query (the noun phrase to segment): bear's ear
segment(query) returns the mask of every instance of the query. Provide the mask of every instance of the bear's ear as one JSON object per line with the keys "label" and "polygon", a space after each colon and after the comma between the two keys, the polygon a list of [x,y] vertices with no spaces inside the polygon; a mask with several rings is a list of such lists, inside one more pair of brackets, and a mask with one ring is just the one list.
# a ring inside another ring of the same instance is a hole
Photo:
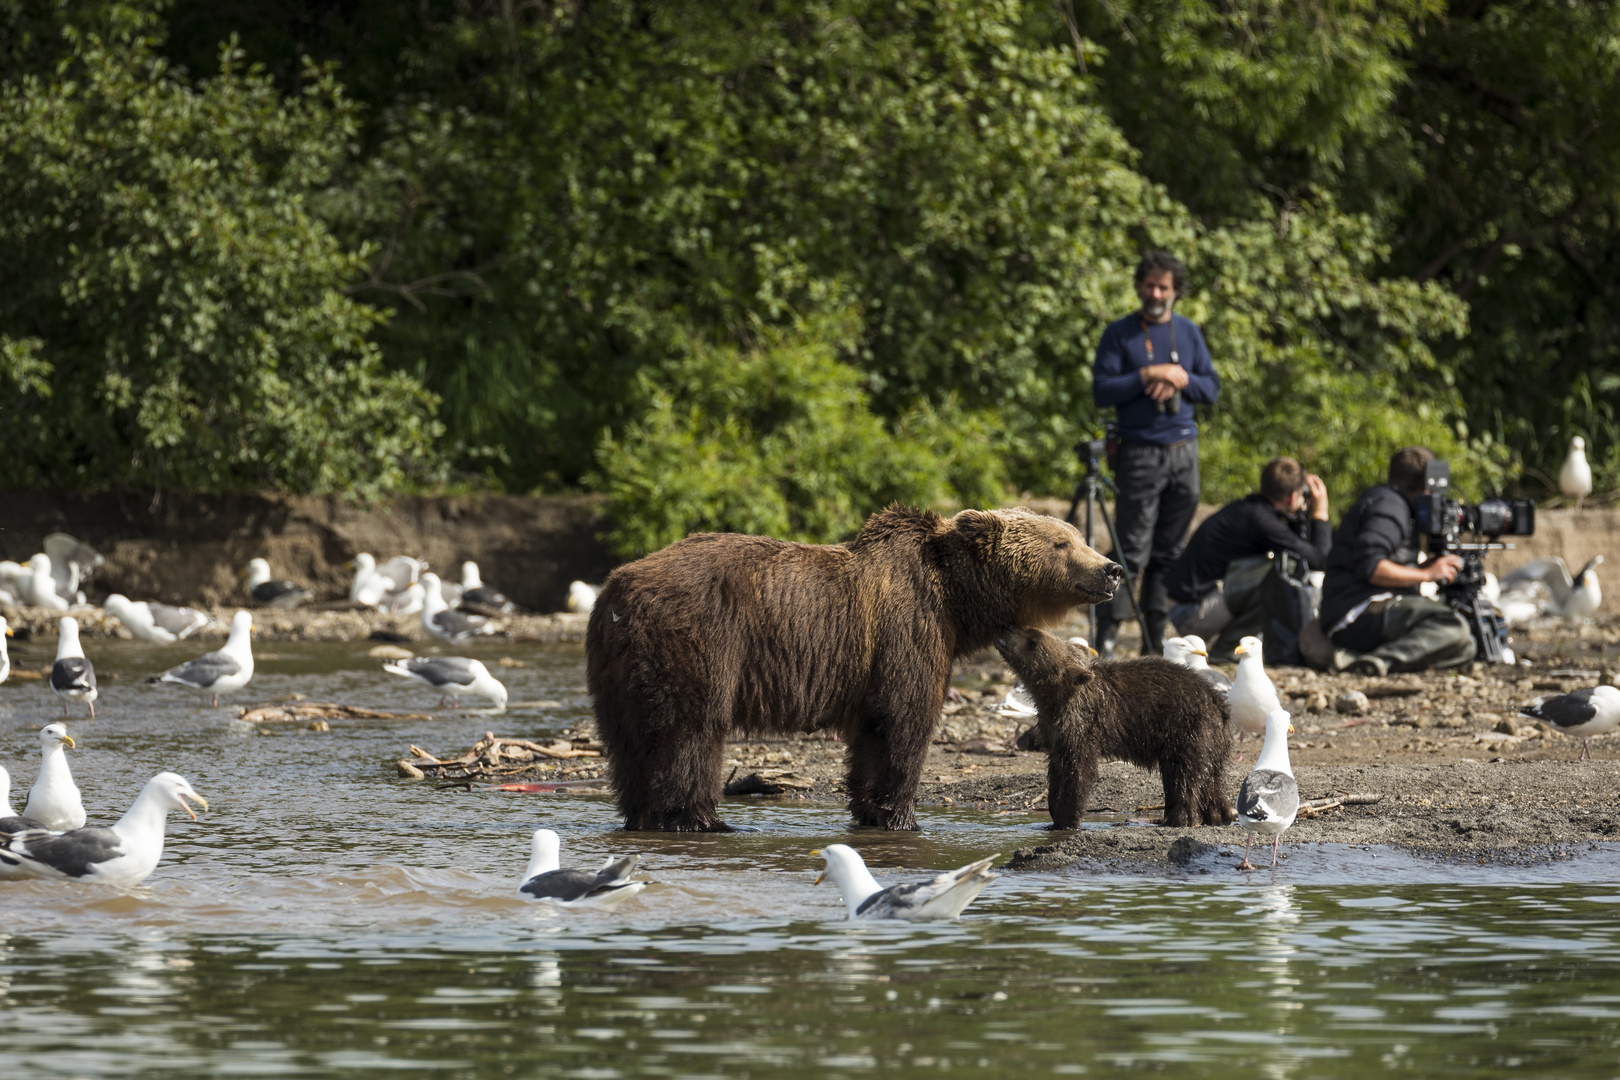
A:
{"label": "bear's ear", "polygon": [[1096,672],[1088,665],[1075,665],[1067,672],[1072,687],[1076,688],[1084,686],[1096,677]]}
{"label": "bear's ear", "polygon": [[990,546],[1000,534],[1004,523],[1000,515],[993,511],[986,511],[971,509],[964,509],[956,514],[951,520],[957,531],[977,546]]}

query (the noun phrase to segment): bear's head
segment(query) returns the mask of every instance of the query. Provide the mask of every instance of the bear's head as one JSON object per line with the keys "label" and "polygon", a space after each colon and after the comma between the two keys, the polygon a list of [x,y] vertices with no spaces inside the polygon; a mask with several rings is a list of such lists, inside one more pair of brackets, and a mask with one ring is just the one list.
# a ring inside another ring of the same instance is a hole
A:
{"label": "bear's head", "polygon": [[1111,599],[1123,576],[1123,568],[1088,545],[1075,527],[1059,519],[1021,508],[994,510],[962,510],[950,522],[976,546],[982,559],[994,564],[1006,578],[1015,598],[1015,609],[1009,621],[1024,625],[1049,625],[1059,622],[1074,607],[1105,602]]}
{"label": "bear's head", "polygon": [[1042,630],[1031,627],[1006,627],[994,642],[1001,655],[1022,682],[1042,713],[1062,707],[1080,687],[1095,678],[1095,652],[1080,640],[1066,642]]}

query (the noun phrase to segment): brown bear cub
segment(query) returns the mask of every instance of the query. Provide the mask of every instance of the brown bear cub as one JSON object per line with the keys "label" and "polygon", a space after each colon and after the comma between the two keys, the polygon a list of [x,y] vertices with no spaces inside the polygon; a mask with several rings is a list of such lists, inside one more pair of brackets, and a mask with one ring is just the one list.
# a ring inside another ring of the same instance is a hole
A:
{"label": "brown bear cub", "polygon": [[1048,801],[1054,829],[1078,829],[1094,786],[1099,759],[1120,759],[1161,772],[1165,801],[1163,823],[1168,826],[1225,825],[1236,817],[1225,787],[1225,766],[1232,748],[1227,705],[1222,695],[1194,671],[1159,657],[1099,662],[1085,646],[1069,644],[1040,630],[1024,627],[1006,629],[996,642],[999,652],[1025,685],[1037,708],[1039,733],[1048,753]]}

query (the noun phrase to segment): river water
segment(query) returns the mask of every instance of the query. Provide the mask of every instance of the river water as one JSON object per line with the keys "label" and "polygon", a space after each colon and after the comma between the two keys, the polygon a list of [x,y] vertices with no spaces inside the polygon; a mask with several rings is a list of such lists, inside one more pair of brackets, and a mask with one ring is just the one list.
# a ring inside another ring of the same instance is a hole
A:
{"label": "river water", "polygon": [[[508,713],[262,733],[176,689],[140,686],[139,677],[196,654],[198,647],[90,641],[103,686],[98,718],[69,724],[80,748],[69,753],[94,824],[113,821],[153,772],[181,771],[211,802],[198,823],[172,814],[165,860],[145,886],[128,893],[68,883],[0,883],[0,1075],[7,1077],[378,1077],[412,1073],[451,1077],[1106,1075],[1358,1077],[1391,1071],[1413,1076],[1620,1076],[1620,852],[1529,868],[1445,865],[1384,851],[1297,845],[1278,872],[1167,875],[1004,874],[957,923],[850,925],[831,885],[813,888],[812,847],[853,841],[885,881],[1041,841],[1038,816],[925,810],[921,835],[849,834],[842,811],[830,804],[733,802],[727,818],[751,831],[716,838],[620,834],[610,801],[597,796],[445,791],[394,774],[408,744],[458,754],[486,729],[520,737],[551,734],[588,715],[580,646],[477,645],[519,705]],[[396,710],[432,706],[427,689],[381,672],[366,645],[266,642],[246,702],[293,695]],[[562,834],[565,865],[595,866],[607,853],[639,851],[652,886],[613,915],[557,911],[513,897],[531,830],[544,824]],[[34,775],[37,727],[61,714],[48,688],[15,680],[0,687],[0,757],[24,792]],[[13,646],[19,668],[49,662],[54,641]],[[494,669],[501,654],[526,666]]]}

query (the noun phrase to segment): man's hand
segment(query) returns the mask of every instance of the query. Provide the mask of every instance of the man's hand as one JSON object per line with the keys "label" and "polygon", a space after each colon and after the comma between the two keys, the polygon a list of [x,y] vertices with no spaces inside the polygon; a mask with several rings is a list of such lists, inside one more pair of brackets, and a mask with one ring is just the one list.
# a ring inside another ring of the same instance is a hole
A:
{"label": "man's hand", "polygon": [[1317,474],[1308,474],[1305,481],[1310,504],[1311,516],[1317,520],[1330,521],[1328,493],[1324,482]]}
{"label": "man's hand", "polygon": [[1421,569],[1427,580],[1448,583],[1454,580],[1463,567],[1463,560],[1459,556],[1452,554],[1446,554],[1425,564]]}
{"label": "man's hand", "polygon": [[1166,363],[1145,366],[1138,371],[1144,386],[1144,392],[1153,400],[1157,402],[1167,401],[1177,390],[1187,387],[1188,377],[1186,370],[1178,364]]}

